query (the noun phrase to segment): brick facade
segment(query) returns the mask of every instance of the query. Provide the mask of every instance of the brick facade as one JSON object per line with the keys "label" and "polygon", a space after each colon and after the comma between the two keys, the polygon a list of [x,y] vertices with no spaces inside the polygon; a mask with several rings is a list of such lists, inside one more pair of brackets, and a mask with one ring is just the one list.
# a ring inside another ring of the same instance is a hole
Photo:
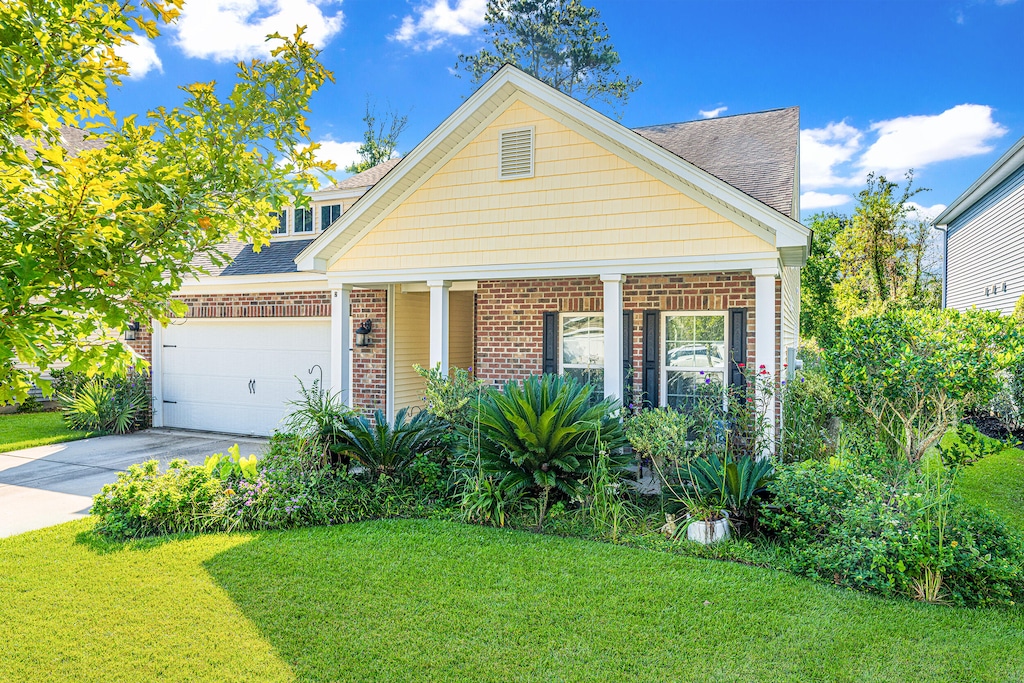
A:
{"label": "brick facade", "polygon": [[143,359],[148,363],[152,363],[152,333],[151,328],[147,325],[143,325],[142,329],[138,332],[136,340],[124,342],[135,352],[135,354]]}
{"label": "brick facade", "polygon": [[[476,376],[491,385],[543,372],[543,312],[603,312],[603,283],[595,276],[542,279],[479,281],[475,299],[475,324],[474,369]],[[634,372],[633,385],[636,396],[642,391],[642,353],[643,311],[723,311],[733,308],[747,309],[747,364],[755,362],[755,279],[750,273],[716,273],[701,274],[625,276],[623,283],[623,308],[633,311],[632,350]],[[381,290],[353,290],[351,301],[353,328],[367,319],[373,321],[372,344],[367,347],[353,347],[353,406],[363,410],[385,409],[387,377],[387,291]],[[190,295],[181,297],[188,307],[187,318],[330,317],[332,293],[325,291],[304,292]],[[151,335],[145,328],[131,345],[144,359],[151,360]],[[776,285],[777,340],[781,333],[781,285]],[[776,343],[778,369],[782,371],[782,359]]]}
{"label": "brick facade", "polygon": [[273,317],[329,317],[331,313],[330,291],[307,291],[305,292],[270,292],[254,293],[185,295],[177,298],[188,306],[187,318],[250,318]]}
{"label": "brick facade", "polygon": [[387,290],[354,290],[351,297],[351,305],[353,328],[358,327],[363,321],[368,319],[372,321],[371,345],[366,347],[353,347],[352,373],[353,395],[353,406],[371,414],[374,409],[386,410],[387,360]]}
{"label": "brick facade", "polygon": [[[490,384],[499,384],[509,379],[519,379],[542,372],[543,313],[548,311],[567,312],[603,312],[603,283],[596,276],[525,280],[478,281],[476,304],[477,335],[474,366],[477,377]],[[634,390],[638,396],[641,390],[643,311],[654,309],[661,311],[723,311],[733,308],[747,308],[747,364],[753,364],[755,359],[755,281],[752,273],[719,273],[702,274],[625,276],[623,284],[623,309],[633,311],[632,350],[634,373]],[[776,285],[777,339],[781,329],[781,287]]]}

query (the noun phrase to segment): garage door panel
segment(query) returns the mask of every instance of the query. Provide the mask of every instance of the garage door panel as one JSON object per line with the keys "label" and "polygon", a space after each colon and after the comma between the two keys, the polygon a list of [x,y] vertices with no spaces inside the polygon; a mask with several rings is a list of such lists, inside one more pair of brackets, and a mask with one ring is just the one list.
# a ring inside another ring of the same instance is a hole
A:
{"label": "garage door panel", "polygon": [[169,327],[164,334],[162,360],[163,422],[166,426],[244,434],[269,434],[280,425],[289,408],[287,403],[299,396],[299,380],[308,385],[322,376],[319,371],[308,372],[315,365],[320,365],[325,381],[330,375],[330,322],[323,320],[262,320],[195,320]]}

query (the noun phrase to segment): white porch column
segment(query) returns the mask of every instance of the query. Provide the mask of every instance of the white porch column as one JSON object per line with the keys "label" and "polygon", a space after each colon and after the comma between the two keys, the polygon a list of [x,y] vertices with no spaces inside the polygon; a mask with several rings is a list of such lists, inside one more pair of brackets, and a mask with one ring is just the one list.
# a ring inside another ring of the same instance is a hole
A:
{"label": "white porch column", "polygon": [[450,281],[437,280],[427,282],[430,294],[430,366],[435,367],[440,365],[440,371],[447,376],[449,369],[449,304],[450,298],[449,294],[451,285]]}
{"label": "white porch column", "polygon": [[774,452],[775,438],[774,420],[775,412],[775,398],[772,386],[777,379],[777,371],[776,354],[778,338],[777,328],[776,289],[777,269],[752,269],[755,280],[755,363],[759,376],[763,368],[771,380],[762,386],[756,400],[764,418],[772,425],[767,451]]}
{"label": "white porch column", "polygon": [[350,360],[349,349],[352,342],[351,317],[351,301],[352,285],[342,285],[341,288],[332,290],[331,305],[331,343],[330,388],[331,392],[340,394],[342,402],[350,407],[352,403],[351,387],[347,385],[350,377],[349,364]]}
{"label": "white porch column", "polygon": [[602,274],[604,305],[604,397],[621,399],[624,384],[623,334],[623,323],[622,274]]}

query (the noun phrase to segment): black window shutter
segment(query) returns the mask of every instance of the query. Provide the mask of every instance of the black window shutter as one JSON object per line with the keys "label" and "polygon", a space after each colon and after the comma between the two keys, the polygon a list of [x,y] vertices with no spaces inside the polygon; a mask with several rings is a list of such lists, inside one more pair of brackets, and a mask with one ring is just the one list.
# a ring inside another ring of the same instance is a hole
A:
{"label": "black window shutter", "polygon": [[660,370],[659,366],[660,356],[660,336],[659,332],[660,316],[660,310],[645,310],[643,314],[642,349],[642,377],[643,403],[644,407],[653,407],[658,405],[660,401]]}
{"label": "black window shutter", "polygon": [[558,313],[553,311],[544,312],[543,325],[543,339],[542,343],[543,351],[543,374],[556,374],[558,371]]}
{"label": "black window shutter", "polygon": [[746,364],[747,354],[747,312],[745,308],[729,309],[729,329],[730,333],[729,348],[729,361],[728,384],[735,386],[742,386],[745,381],[743,370],[738,364]]}
{"label": "black window shutter", "polygon": [[623,317],[622,343],[623,363],[623,385],[622,401],[623,405],[628,406],[632,402],[633,388],[633,351],[632,347],[633,313],[631,310],[623,310]]}

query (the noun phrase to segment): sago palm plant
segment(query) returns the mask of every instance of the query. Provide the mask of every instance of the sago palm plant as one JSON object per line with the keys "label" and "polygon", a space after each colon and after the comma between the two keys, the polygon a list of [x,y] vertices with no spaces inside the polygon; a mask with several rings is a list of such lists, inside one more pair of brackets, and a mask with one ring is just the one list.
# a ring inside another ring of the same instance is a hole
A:
{"label": "sago palm plant", "polygon": [[331,446],[331,450],[337,454],[355,459],[375,478],[385,475],[393,476],[402,474],[418,455],[429,453],[439,446],[440,427],[437,421],[430,413],[420,412],[408,419],[408,408],[403,408],[396,413],[394,422],[389,424],[384,413],[378,409],[374,413],[372,422],[364,415],[354,413],[346,416],[338,433],[338,441]]}
{"label": "sago palm plant", "polygon": [[502,489],[514,496],[531,490],[540,494],[539,528],[542,524],[549,497],[553,489],[571,498],[582,498],[584,493],[581,481],[591,470],[600,448],[609,454],[609,468],[618,475],[629,465],[629,458],[622,454],[625,439],[618,415],[618,401],[604,400],[592,405],[590,399],[592,388],[573,379],[555,375],[527,377],[522,383],[507,382],[501,390],[488,390],[480,402],[475,427],[477,434],[475,453],[466,453],[467,459],[479,459],[480,469],[499,480]]}

